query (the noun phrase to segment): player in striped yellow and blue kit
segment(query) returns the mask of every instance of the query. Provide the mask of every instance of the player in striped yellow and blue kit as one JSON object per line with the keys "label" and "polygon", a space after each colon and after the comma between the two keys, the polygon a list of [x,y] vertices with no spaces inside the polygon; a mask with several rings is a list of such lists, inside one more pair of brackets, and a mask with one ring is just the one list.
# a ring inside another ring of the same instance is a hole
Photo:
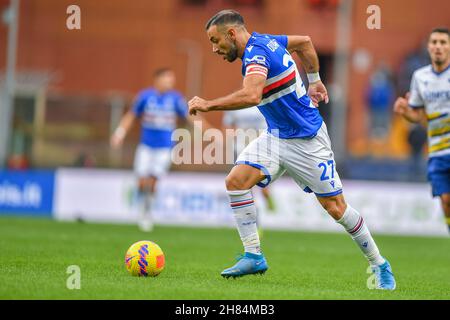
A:
{"label": "player in striped yellow and blue kit", "polygon": [[415,71],[412,78],[410,92],[406,98],[398,98],[394,106],[394,111],[409,121],[414,122],[420,122],[425,119],[427,120],[429,157],[428,164],[428,177],[432,187],[432,195],[440,197],[447,225],[450,233],[450,37],[449,30],[445,28],[436,28],[431,32],[428,42],[428,50],[432,63]]}

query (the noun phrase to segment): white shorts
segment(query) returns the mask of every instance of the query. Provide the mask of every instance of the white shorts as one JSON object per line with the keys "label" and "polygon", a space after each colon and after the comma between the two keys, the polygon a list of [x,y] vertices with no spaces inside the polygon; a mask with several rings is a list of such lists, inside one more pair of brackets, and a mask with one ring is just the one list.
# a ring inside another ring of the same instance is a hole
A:
{"label": "white shorts", "polygon": [[268,133],[264,133],[248,145],[238,157],[236,164],[246,164],[260,169],[266,178],[256,185],[263,187],[274,181],[286,172],[290,175],[301,188],[306,192],[313,192],[319,196],[333,196],[342,193],[342,184],[336,169],[333,152],[325,123],[324,122],[314,138],[308,139],[281,139]]}
{"label": "white shorts", "polygon": [[171,164],[171,148],[152,148],[148,146],[143,144],[139,144],[136,150],[134,162],[134,171],[138,177],[143,178],[152,176],[158,178],[166,174],[170,168]]}

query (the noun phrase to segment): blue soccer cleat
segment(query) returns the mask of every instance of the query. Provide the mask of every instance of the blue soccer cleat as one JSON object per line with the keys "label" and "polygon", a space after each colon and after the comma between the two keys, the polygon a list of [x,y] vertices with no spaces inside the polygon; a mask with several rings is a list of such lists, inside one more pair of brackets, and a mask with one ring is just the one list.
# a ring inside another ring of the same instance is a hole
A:
{"label": "blue soccer cleat", "polygon": [[246,252],[246,253],[238,258],[238,262],[232,267],[222,271],[221,276],[227,278],[231,277],[235,278],[251,274],[264,274],[268,269],[267,262],[263,254],[258,255]]}
{"label": "blue soccer cleat", "polygon": [[376,285],[377,285],[376,289],[387,290],[394,290],[396,287],[396,282],[390,265],[388,261],[386,259],[384,263],[378,266],[372,267],[372,270],[376,277]]}

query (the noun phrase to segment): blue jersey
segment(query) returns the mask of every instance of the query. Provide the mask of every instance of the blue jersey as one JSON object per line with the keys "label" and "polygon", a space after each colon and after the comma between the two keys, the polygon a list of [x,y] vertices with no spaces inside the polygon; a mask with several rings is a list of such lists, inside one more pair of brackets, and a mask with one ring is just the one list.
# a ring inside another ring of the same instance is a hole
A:
{"label": "blue jersey", "polygon": [[261,103],[257,107],[264,116],[267,123],[269,132],[281,138],[287,139],[294,138],[311,138],[315,136],[322,124],[322,118],[318,110],[312,103],[309,97],[307,96],[305,87],[300,76],[295,63],[287,49],[287,36],[280,36],[261,34],[253,32],[245,48],[242,58],[243,65],[242,70],[242,76],[254,73],[258,73],[266,75],[267,77]]}
{"label": "blue jersey", "polygon": [[188,109],[185,101],[182,95],[175,91],[170,91],[162,93],[150,88],[140,92],[132,109],[135,115],[142,118],[141,121],[142,126],[140,142],[154,148],[171,148],[173,144],[171,137],[173,131],[176,127],[177,116],[186,118]]}

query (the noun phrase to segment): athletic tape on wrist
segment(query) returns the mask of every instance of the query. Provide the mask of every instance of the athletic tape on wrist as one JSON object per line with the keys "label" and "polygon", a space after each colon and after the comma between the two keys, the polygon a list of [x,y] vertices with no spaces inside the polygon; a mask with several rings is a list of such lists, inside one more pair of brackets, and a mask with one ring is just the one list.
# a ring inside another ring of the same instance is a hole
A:
{"label": "athletic tape on wrist", "polygon": [[320,76],[318,72],[314,73],[308,73],[307,76],[309,83],[312,83],[317,82],[321,80]]}
{"label": "athletic tape on wrist", "polygon": [[124,128],[123,127],[119,127],[115,130],[114,134],[116,137],[123,138],[125,136],[126,132]]}

